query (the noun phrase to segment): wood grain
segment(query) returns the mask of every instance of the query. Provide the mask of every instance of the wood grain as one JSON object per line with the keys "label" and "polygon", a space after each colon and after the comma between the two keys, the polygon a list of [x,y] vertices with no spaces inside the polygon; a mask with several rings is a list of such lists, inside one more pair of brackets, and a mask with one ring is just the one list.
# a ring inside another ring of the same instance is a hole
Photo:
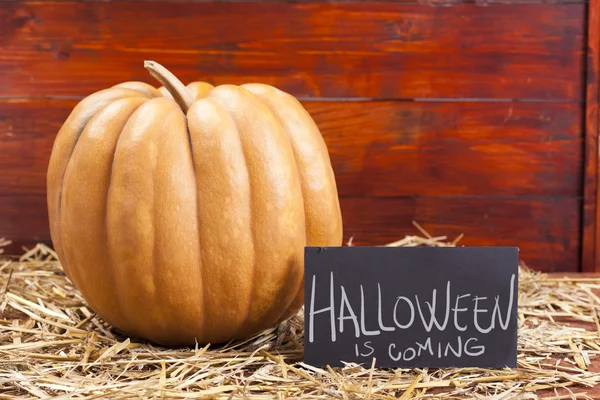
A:
{"label": "wood grain", "polygon": [[22,246],[32,246],[39,242],[45,243],[51,246],[46,200],[45,196],[13,196],[0,195],[0,238],[5,238],[13,242],[4,248],[6,254],[22,254]]}
{"label": "wood grain", "polygon": [[[480,103],[344,102],[305,102],[304,106],[316,121],[327,143],[341,196],[562,196],[581,197],[582,140],[581,136],[582,112],[576,103]],[[45,194],[46,171],[54,139],[63,122],[77,102],[73,100],[52,101],[37,100],[33,101],[0,101],[0,184],[0,194]]]}
{"label": "wood grain", "polygon": [[576,104],[520,103],[419,103],[385,102],[348,103],[306,102],[305,106],[317,123],[327,144],[342,196],[579,196],[581,188],[582,143],[580,133],[581,113]]}
{"label": "wood grain", "polygon": [[[367,198],[341,197],[341,204],[344,223],[344,240],[345,244],[352,236],[354,245],[381,245],[401,239],[406,235],[420,234],[411,223],[414,219],[435,236],[448,234],[450,241],[463,232],[466,236],[460,243],[467,245],[496,245],[519,246],[521,258],[532,268],[547,271],[577,271],[580,251],[578,236],[572,233],[579,231],[580,201],[567,198],[514,199],[462,198],[455,197],[445,198]],[[18,254],[21,245],[31,245],[39,241],[50,243],[45,196],[0,196],[0,213],[5,219],[0,226],[0,237],[10,238],[15,242],[6,251]]]}
{"label": "wood grain", "polygon": [[[416,220],[434,235],[465,235],[464,244],[519,245],[523,259],[534,268],[549,271],[576,271],[581,263],[595,266],[596,236],[597,102],[597,56],[598,45],[586,39],[598,33],[592,25],[586,32],[587,2],[578,0],[553,3],[535,0],[474,1],[445,0],[422,3],[402,0],[393,2],[270,2],[154,1],[151,5],[137,1],[83,2],[79,1],[3,2],[0,11],[0,237],[15,240],[12,249],[39,241],[49,242],[45,197],[45,174],[54,136],[76,102],[90,93],[129,79],[154,83],[142,66],[144,59],[155,59],[173,70],[183,81],[204,80],[217,84],[257,81],[274,85],[300,98],[320,126],[329,148],[340,190],[346,240],[352,235],[356,244],[382,244],[416,233],[411,221]],[[590,0],[590,6],[597,11],[598,0]]]}
{"label": "wood grain", "polygon": [[377,245],[396,241],[408,234],[421,234],[411,225],[414,219],[433,236],[447,235],[451,241],[461,233],[466,235],[460,243],[464,245],[519,246],[520,256],[531,268],[547,271],[578,271],[580,244],[578,236],[571,233],[579,231],[580,201],[568,198],[514,199],[470,198],[448,197],[450,198],[342,198],[341,202],[344,221],[345,238],[354,237],[353,242],[357,245]]}
{"label": "wood grain", "polygon": [[143,59],[154,59],[168,66],[184,81],[203,79],[218,84],[258,81],[275,85],[299,97],[351,97],[385,99],[445,98],[558,99],[583,100],[583,87],[585,4],[498,4],[482,7],[472,4],[437,7],[426,4],[346,3],[272,3],[250,2],[229,3],[161,1],[146,7],[136,2],[25,2],[4,2],[0,12],[0,97],[80,97],[125,80],[151,81],[142,66]]}
{"label": "wood grain", "polygon": [[[483,6],[490,4],[540,4],[544,3],[557,4],[584,3],[586,0],[428,0],[426,4],[436,6],[447,6],[459,4],[475,4]],[[373,2],[373,0],[310,0],[310,3],[366,3]],[[167,1],[184,3],[191,2],[211,2],[218,1],[219,3],[236,2],[241,0],[169,0]],[[377,0],[378,3],[392,3],[415,4],[421,4],[424,2],[417,0]],[[68,0],[74,2],[119,2],[123,0]],[[166,0],[131,0],[137,3],[150,3],[163,2]],[[261,3],[278,3],[283,0],[261,0]]]}
{"label": "wood grain", "polygon": [[598,230],[600,226],[600,219],[598,202],[600,198],[597,194],[599,177],[598,170],[599,165],[598,150],[598,138],[600,131],[598,106],[600,93],[599,81],[600,67],[600,0],[590,0],[588,7],[588,37],[587,52],[585,126],[585,165],[583,227],[582,262],[582,270],[600,272],[600,257],[599,253],[600,237]]}

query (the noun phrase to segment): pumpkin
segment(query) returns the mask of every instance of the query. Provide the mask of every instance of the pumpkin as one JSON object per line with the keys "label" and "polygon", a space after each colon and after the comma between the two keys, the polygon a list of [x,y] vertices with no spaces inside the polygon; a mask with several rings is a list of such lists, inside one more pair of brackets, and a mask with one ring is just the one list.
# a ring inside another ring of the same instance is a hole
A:
{"label": "pumpkin", "polygon": [[290,317],[303,305],[303,263],[305,246],[341,246],[342,222],[335,179],[325,142],[310,115],[294,97],[269,85],[259,84],[213,86],[203,82],[193,82],[186,86],[161,65],[148,60],[144,66],[163,86],[159,89],[142,82],[126,82],[87,96],[73,110],[56,136],[47,172],[47,201],[52,242],[66,273],[92,309],[107,322],[122,332],[164,345],[192,345],[196,343],[220,343],[249,337]]}

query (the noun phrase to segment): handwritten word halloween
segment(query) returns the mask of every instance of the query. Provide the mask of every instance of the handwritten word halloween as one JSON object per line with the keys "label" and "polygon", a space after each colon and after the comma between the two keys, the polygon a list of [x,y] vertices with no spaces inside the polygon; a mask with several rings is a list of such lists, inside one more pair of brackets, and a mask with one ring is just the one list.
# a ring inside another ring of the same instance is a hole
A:
{"label": "handwritten word halloween", "polygon": [[[504,330],[509,329],[515,296],[515,275],[511,275],[509,295],[502,299],[500,295],[491,296],[492,294],[484,296],[467,293],[453,293],[451,280],[447,281],[445,287],[432,289],[431,296],[426,298],[407,294],[395,295],[393,308],[383,306],[383,296],[381,284],[369,288],[359,285],[360,301],[351,302],[347,288],[342,285],[336,285],[334,273],[330,272],[328,300],[325,304],[315,304],[317,285],[316,275],[311,276],[310,299],[306,312],[308,320],[308,340],[313,343],[316,329],[328,329],[331,342],[335,342],[342,333],[350,331],[356,338],[377,336],[385,332],[410,329],[423,329],[427,332],[453,330],[464,333],[470,325],[480,334],[486,334],[497,328]],[[457,335],[455,345],[438,343],[432,346],[430,338],[398,352],[394,343],[389,344],[389,355],[393,360],[410,359],[424,351],[441,356],[449,351],[457,356],[461,354],[476,356],[484,351],[484,346],[475,346],[476,338],[463,338]],[[372,352],[371,342],[366,341],[360,350],[355,344],[356,355],[367,356]],[[377,301],[366,305],[364,289],[377,290]],[[394,310],[384,315],[383,309]]]}

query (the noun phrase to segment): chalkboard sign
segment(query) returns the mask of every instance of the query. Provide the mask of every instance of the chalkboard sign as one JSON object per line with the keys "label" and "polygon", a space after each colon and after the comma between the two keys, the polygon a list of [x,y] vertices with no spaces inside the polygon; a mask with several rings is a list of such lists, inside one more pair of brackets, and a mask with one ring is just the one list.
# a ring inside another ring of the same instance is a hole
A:
{"label": "chalkboard sign", "polygon": [[379,367],[479,367],[500,368],[517,366],[518,248],[511,247],[306,247],[305,252],[305,336],[304,362],[314,366],[341,366],[345,362],[353,362],[370,366],[374,357]]}

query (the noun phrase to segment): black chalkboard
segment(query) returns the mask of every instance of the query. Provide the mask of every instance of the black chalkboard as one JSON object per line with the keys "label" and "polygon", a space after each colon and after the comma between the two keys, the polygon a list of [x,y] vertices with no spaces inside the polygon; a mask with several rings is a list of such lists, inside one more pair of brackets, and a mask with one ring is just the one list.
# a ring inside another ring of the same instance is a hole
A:
{"label": "black chalkboard", "polygon": [[518,253],[517,247],[306,247],[305,252],[305,335],[304,362],[314,366],[340,366],[347,361],[370,366],[374,356],[379,367],[483,367],[493,368],[516,367],[517,345]]}

